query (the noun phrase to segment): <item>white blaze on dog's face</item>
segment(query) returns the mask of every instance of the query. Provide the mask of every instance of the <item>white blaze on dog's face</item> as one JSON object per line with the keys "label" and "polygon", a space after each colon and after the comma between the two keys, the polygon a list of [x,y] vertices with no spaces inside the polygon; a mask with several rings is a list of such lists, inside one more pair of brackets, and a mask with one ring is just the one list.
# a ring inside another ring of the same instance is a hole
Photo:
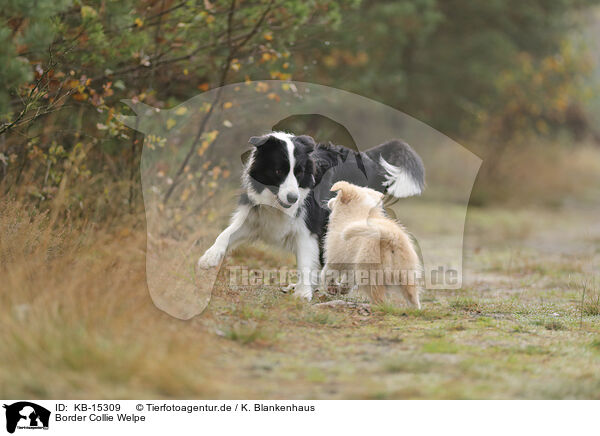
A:
{"label": "white blaze on dog's face", "polygon": [[301,137],[281,132],[274,132],[261,137],[252,137],[249,142],[255,146],[248,163],[246,175],[246,183],[249,188],[249,195],[253,202],[275,207],[293,217],[300,206],[304,201],[314,183],[313,170],[313,164],[309,156],[313,149],[312,145]]}
{"label": "white blaze on dog's face", "polygon": [[294,150],[294,145],[291,140],[291,135],[290,135],[277,132],[272,135],[273,136],[284,141],[288,160],[289,163],[287,173],[283,173],[285,178],[279,187],[277,194],[278,202],[282,207],[287,208],[297,205],[297,201],[299,198],[299,185],[294,172],[295,165]]}

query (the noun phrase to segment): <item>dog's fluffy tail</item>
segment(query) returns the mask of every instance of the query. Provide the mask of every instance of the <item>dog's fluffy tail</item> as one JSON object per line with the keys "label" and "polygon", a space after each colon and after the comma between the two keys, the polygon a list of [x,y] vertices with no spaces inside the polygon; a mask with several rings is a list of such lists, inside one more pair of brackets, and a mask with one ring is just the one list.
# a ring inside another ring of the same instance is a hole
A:
{"label": "dog's fluffy tail", "polygon": [[345,240],[348,240],[356,237],[375,238],[388,241],[397,241],[399,234],[398,230],[391,228],[387,224],[385,220],[381,220],[383,225],[380,226],[377,219],[372,219],[368,221],[352,223],[343,231],[342,235]]}
{"label": "dog's fluffy tail", "polygon": [[375,238],[379,237],[380,232],[365,223],[354,223],[349,226],[344,230],[342,235],[344,240],[348,240],[356,237]]}
{"label": "dog's fluffy tail", "polygon": [[410,197],[408,196],[419,195],[423,192],[425,185],[425,172],[423,163],[419,155],[405,142],[398,140],[392,140],[372,148],[365,152],[371,159],[379,164],[381,173],[384,179],[382,183],[387,193],[397,198]]}

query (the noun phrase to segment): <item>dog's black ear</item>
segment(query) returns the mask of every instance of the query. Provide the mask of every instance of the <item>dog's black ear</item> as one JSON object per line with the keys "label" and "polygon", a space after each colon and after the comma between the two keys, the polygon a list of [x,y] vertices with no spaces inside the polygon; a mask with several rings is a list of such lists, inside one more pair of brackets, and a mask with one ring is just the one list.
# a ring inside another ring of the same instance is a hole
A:
{"label": "dog's black ear", "polygon": [[316,142],[315,141],[311,136],[305,135],[299,135],[301,136],[296,136],[292,139],[296,144],[300,144],[305,150],[308,153],[312,152],[316,146]]}
{"label": "dog's black ear", "polygon": [[253,136],[249,139],[249,143],[256,147],[260,146],[264,144],[269,140],[270,136],[268,135],[263,135],[265,136],[256,137],[258,136]]}

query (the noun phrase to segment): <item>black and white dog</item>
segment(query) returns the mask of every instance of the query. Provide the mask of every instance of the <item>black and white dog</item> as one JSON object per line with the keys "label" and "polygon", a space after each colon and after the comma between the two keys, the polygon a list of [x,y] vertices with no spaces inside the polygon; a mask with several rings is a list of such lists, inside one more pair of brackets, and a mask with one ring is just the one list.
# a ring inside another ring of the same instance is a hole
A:
{"label": "black and white dog", "polygon": [[272,132],[260,137],[252,137],[249,141],[253,148],[244,166],[242,177],[242,191],[237,209],[231,219],[230,224],[198,261],[198,267],[205,269],[218,266],[227,252],[241,243],[258,239],[292,250],[296,255],[299,280],[295,287],[295,295],[310,300],[319,281],[319,273],[322,266],[322,244],[327,228],[329,213],[326,204],[333,194],[329,190],[336,181],[343,180],[380,191],[398,198],[420,194],[424,187],[424,168],[421,159],[408,144],[397,140],[390,141],[363,152],[356,152],[345,147],[329,144],[318,144],[309,136],[298,136],[281,132]]}

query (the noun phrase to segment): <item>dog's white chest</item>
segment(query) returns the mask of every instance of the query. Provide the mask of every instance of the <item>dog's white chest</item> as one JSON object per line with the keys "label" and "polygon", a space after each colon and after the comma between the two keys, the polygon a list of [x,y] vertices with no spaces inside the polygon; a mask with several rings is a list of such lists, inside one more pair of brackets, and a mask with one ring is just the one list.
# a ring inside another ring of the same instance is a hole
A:
{"label": "dog's white chest", "polygon": [[253,208],[248,215],[248,223],[254,231],[256,238],[261,239],[266,242],[274,245],[278,245],[290,249],[294,249],[299,228],[302,223],[301,218],[291,217],[274,208],[267,206],[259,206]]}

